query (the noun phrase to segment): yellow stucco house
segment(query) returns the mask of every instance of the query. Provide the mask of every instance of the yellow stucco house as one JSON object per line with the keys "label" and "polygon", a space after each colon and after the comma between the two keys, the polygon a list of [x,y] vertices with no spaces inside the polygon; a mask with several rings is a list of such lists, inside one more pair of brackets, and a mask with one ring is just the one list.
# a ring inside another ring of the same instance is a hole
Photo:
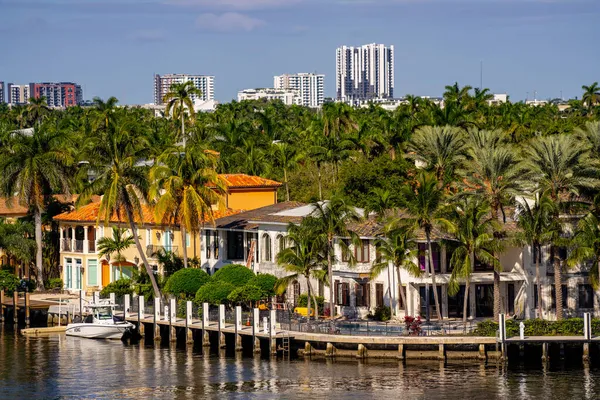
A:
{"label": "yellow stucco house", "polygon": [[[101,258],[98,254],[98,239],[112,236],[112,226],[119,226],[129,231],[129,226],[123,217],[121,221],[115,215],[108,225],[97,224],[99,205],[96,201],[72,211],[61,214],[53,218],[59,223],[61,243],[61,276],[66,290],[83,290],[87,293],[100,290],[108,284],[118,279],[122,275],[131,276],[133,268],[137,268],[141,262],[141,257],[134,245],[123,253],[126,262],[116,263],[106,257]],[[143,206],[142,215],[137,222],[138,236],[150,264],[156,271],[160,272],[156,253],[162,249],[170,251],[181,256],[183,244],[187,249],[187,253],[190,258],[200,256],[202,234],[188,234],[184,244],[178,227],[165,226],[154,221],[152,210],[149,206]],[[277,190],[282,183],[264,178],[242,174],[226,174],[220,175],[229,188],[226,197],[226,212],[215,211],[215,219],[247,210],[254,209],[277,203]]]}

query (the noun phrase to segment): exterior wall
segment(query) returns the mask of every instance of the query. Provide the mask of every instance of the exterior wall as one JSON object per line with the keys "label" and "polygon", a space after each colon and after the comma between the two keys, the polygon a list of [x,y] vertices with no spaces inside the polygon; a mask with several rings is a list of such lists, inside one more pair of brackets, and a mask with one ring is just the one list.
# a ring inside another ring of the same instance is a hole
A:
{"label": "exterior wall", "polygon": [[251,210],[270,205],[277,204],[277,190],[273,188],[262,189],[250,188],[248,189],[233,189],[227,196],[227,207],[236,210]]}

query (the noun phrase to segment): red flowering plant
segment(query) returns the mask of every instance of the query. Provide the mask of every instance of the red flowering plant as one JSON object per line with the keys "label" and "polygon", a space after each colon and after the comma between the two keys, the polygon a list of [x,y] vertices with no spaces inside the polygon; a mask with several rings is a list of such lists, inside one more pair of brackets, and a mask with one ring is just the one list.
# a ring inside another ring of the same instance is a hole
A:
{"label": "red flowering plant", "polygon": [[411,316],[405,316],[404,320],[406,329],[407,330],[409,335],[412,336],[419,336],[421,333],[421,327],[422,321],[420,316],[415,317]]}

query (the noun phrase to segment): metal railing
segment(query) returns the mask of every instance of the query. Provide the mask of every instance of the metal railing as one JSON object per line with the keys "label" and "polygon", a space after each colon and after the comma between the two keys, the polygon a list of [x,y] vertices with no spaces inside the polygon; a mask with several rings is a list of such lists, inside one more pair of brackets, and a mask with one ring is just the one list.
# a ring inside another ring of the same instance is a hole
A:
{"label": "metal railing", "polygon": [[62,251],[72,251],[72,240],[70,239],[61,239],[61,247]]}
{"label": "metal railing", "polygon": [[83,253],[83,247],[84,241],[82,240],[74,240],[74,247],[73,251],[79,253]]}
{"label": "metal railing", "polygon": [[96,251],[96,244],[95,240],[88,240],[88,253],[95,253]]}

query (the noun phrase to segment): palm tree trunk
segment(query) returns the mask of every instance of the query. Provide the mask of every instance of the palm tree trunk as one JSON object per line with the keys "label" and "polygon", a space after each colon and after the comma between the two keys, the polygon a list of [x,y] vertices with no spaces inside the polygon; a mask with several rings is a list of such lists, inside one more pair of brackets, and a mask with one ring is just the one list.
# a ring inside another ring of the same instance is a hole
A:
{"label": "palm tree trunk", "polygon": [[183,258],[184,268],[188,268],[188,264],[187,245],[187,233],[184,225],[183,224],[179,226],[181,227],[180,228],[182,240],[182,250]]}
{"label": "palm tree trunk", "polygon": [[314,303],[314,307],[315,313],[314,311],[315,317],[315,319],[318,319],[319,313],[318,304],[315,295],[314,296],[315,291],[312,287],[312,285],[309,278],[308,280],[307,278],[308,285],[310,289],[310,290],[313,294],[312,295],[312,299]]}
{"label": "palm tree trunk", "polygon": [[42,228],[41,209],[39,206],[35,206],[34,209],[35,233],[36,247],[36,259],[37,281],[37,286],[38,290],[42,291],[44,290],[43,275],[43,265],[42,242]]}
{"label": "palm tree trunk", "polygon": [[[468,312],[469,297],[470,287],[470,273],[466,276],[465,287],[464,301],[463,308],[463,323],[465,323],[466,324],[468,316],[467,314]],[[475,254],[471,252],[470,259],[471,267],[471,271],[475,270],[474,269],[475,263]]]}
{"label": "palm tree trunk", "polygon": [[387,267],[388,273],[388,284],[390,299],[390,318],[394,318],[394,309],[395,311],[394,303],[393,298],[394,300],[393,290],[395,289],[391,286],[393,286],[392,277],[392,273],[388,263],[388,269]]}
{"label": "palm tree trunk", "polygon": [[329,282],[330,286],[329,290],[330,294],[329,304],[330,316],[331,320],[335,316],[334,301],[334,280],[332,270],[332,259],[331,255],[333,244],[332,246],[332,241],[331,237],[328,241],[328,246],[327,257]]}
{"label": "palm tree trunk", "polygon": [[[555,275],[555,286],[556,308],[556,318],[558,322],[563,319],[562,294],[562,273],[560,260],[556,253],[555,249],[554,271]],[[541,300],[539,297],[538,302]]]}
{"label": "palm tree trunk", "polygon": [[406,312],[407,304],[405,295],[403,290],[401,278],[401,273],[399,265],[398,267],[397,265],[396,269],[398,281],[398,287],[400,294],[400,298],[405,309],[405,315],[407,314]]}
{"label": "palm tree trunk", "polygon": [[306,278],[307,280],[307,288],[308,292],[307,293],[307,317],[310,322],[311,316],[311,289],[308,275]]}
{"label": "palm tree trunk", "polygon": [[141,257],[147,273],[152,284],[153,289],[155,298],[160,298],[161,294],[152,270],[150,267],[145,254],[141,245],[137,232],[137,228],[135,224],[132,210],[127,206],[125,207],[126,211],[128,220],[137,249],[140,256]]}
{"label": "palm tree trunk", "polygon": [[434,299],[436,310],[437,315],[439,320],[442,321],[443,317],[440,309],[440,305],[438,295],[436,281],[435,268],[433,264],[432,248],[430,236],[430,232],[426,232],[426,235],[428,247],[429,267],[431,273],[433,292],[434,290]]}
{"label": "palm tree trunk", "polygon": [[[500,278],[500,272],[502,272],[502,266],[499,262],[498,271],[494,267],[493,276],[493,290],[494,296],[493,309],[494,321],[497,322],[499,321],[499,315],[502,311],[501,297]],[[492,217],[494,221],[498,221],[498,211],[496,206],[492,210]],[[495,240],[499,241],[500,239],[494,231],[494,236]],[[494,258],[496,257],[495,251],[493,254]]]}
{"label": "palm tree trunk", "polygon": [[185,149],[186,145],[185,128],[184,110],[183,101],[180,112],[181,120],[181,125],[182,137],[184,149]]}
{"label": "palm tree trunk", "polygon": [[542,319],[542,313],[541,292],[542,294],[541,288],[540,269],[539,265],[540,249],[538,245],[536,249],[537,250],[536,261],[535,259],[536,271],[536,277],[537,291],[538,303],[537,307],[538,311],[538,318]]}
{"label": "palm tree trunk", "polygon": [[289,186],[287,175],[287,169],[285,168],[283,169],[284,175],[284,180],[286,192],[286,201],[290,201],[290,197]]}
{"label": "palm tree trunk", "polygon": [[319,200],[321,201],[323,200],[322,193],[322,182],[321,167],[320,163],[317,164],[318,172],[318,184],[319,196]]}

